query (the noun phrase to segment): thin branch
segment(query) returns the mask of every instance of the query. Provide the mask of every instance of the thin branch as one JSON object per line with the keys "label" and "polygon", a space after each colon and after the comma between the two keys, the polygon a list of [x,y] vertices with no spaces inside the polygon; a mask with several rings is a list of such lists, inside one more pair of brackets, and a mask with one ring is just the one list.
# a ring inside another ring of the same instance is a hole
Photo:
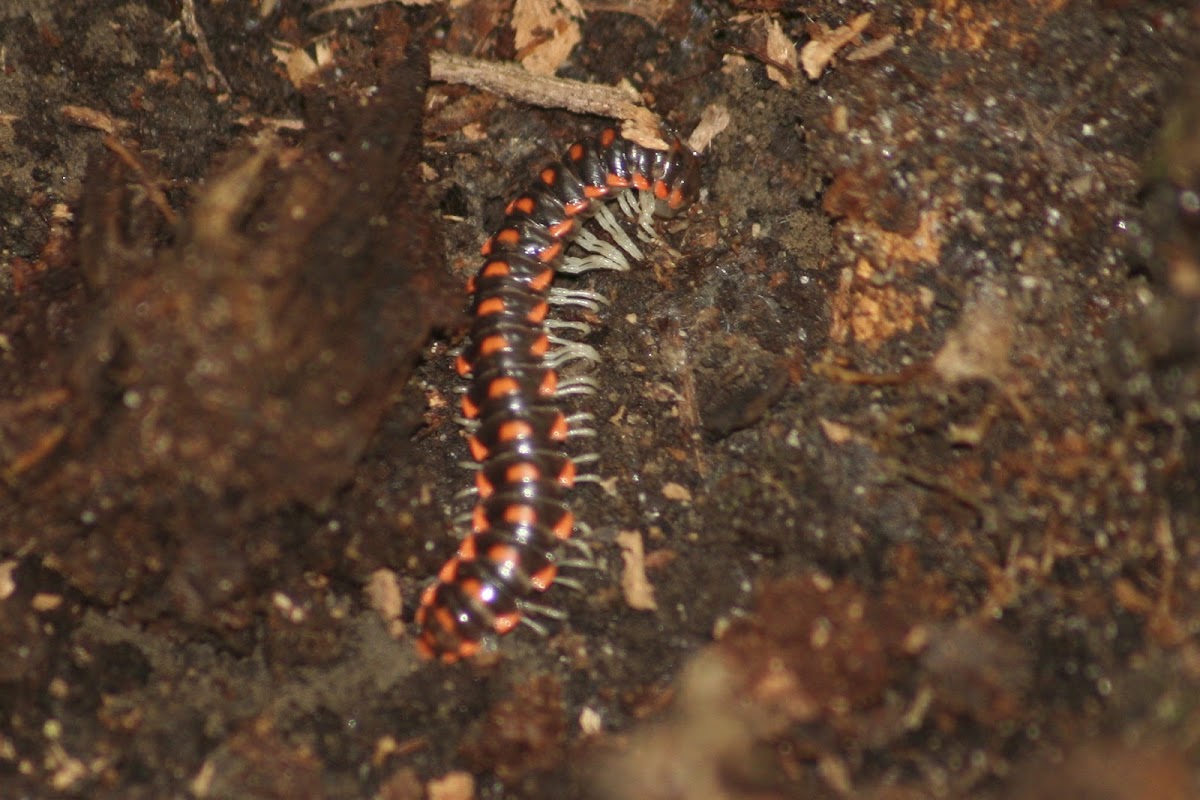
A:
{"label": "thin branch", "polygon": [[431,78],[436,81],[469,85],[507,98],[542,107],[563,108],[577,113],[590,114],[623,120],[630,124],[624,132],[629,135],[628,127],[654,131],[658,129],[658,120],[651,111],[630,98],[629,93],[617,87],[582,82],[555,77],[534,75],[518,65],[494,62],[435,52],[430,58]]}
{"label": "thin branch", "polygon": [[197,48],[206,68],[217,81],[225,92],[231,93],[231,87],[228,81],[216,65],[215,60],[209,46],[205,32],[199,25],[196,17],[194,0],[183,0],[182,7],[182,22],[185,30],[196,42]]}

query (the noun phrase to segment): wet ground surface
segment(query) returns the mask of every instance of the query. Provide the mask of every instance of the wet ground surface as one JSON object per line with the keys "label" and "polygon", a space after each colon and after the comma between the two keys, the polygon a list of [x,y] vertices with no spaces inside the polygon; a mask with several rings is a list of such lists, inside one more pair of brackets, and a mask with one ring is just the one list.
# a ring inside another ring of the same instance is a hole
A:
{"label": "wet ground surface", "polygon": [[[597,416],[598,481],[573,493],[598,566],[545,598],[570,614],[544,637],[521,629],[478,662],[448,666],[419,661],[406,628],[418,590],[452,551],[468,477],[451,363],[461,336],[461,292],[483,238],[538,166],[605,122],[426,81],[427,58],[438,50],[504,61],[520,55],[508,2],[419,11],[394,6],[313,15],[319,5],[131,3],[0,4],[0,716],[0,794],[6,797],[411,798],[587,797],[690,798],[1186,798],[1200,793],[1200,94],[1200,14],[1182,3],[1129,2],[715,3],[643,3],[637,16],[594,3],[560,76],[612,84],[625,79],[681,131],[719,105],[731,119],[705,154],[703,199],[686,215],[666,223],[634,272],[578,279],[612,301],[593,321],[602,391],[581,406]],[[830,42],[858,22],[814,80],[787,62],[785,43]],[[627,587],[644,568],[654,608]]]}

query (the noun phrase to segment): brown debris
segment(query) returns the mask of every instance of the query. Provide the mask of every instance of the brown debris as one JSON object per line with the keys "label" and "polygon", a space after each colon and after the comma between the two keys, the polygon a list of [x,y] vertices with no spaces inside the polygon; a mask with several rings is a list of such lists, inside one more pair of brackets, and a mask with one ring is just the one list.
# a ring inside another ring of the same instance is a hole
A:
{"label": "brown debris", "polygon": [[[39,413],[21,402],[0,405],[0,458],[17,502],[0,504],[0,541],[52,560],[80,589],[108,602],[135,597],[143,582],[164,571],[175,603],[189,616],[202,618],[244,590],[250,576],[244,556],[228,561],[252,537],[258,557],[270,562],[283,549],[265,536],[260,517],[296,503],[319,505],[346,481],[437,314],[441,287],[436,236],[427,223],[416,173],[420,66],[392,63],[373,102],[348,101],[334,131],[325,115],[311,130],[308,148],[296,150],[267,135],[231,155],[209,177],[182,225],[138,202],[137,186],[157,187],[163,180],[121,143],[112,142],[113,155],[94,160],[81,213],[80,259],[93,299],[84,312],[86,336],[41,381],[65,400]],[[334,166],[325,155],[336,150],[346,157]],[[174,558],[162,551],[181,542]],[[243,609],[225,622],[245,619]]]}
{"label": "brown debris", "polygon": [[746,681],[747,692],[763,712],[788,720],[807,721],[823,714],[836,714],[877,702],[908,630],[898,609],[871,602],[858,588],[847,582],[835,582],[819,574],[784,579],[767,585],[759,595],[756,615],[745,622],[736,622],[717,647],[724,657],[737,665],[737,674]]}
{"label": "brown debris", "polygon": [[278,582],[271,594],[265,617],[262,643],[266,657],[276,669],[328,664],[336,662],[341,658],[347,637],[345,628],[351,607],[350,599],[338,597],[331,589],[329,580],[319,575],[311,574],[285,582]]}
{"label": "brown debris", "polygon": [[[726,356],[721,369],[701,372],[698,379],[703,398],[700,409],[701,423],[706,433],[715,439],[723,438],[737,431],[754,425],[782,398],[789,384],[789,375],[783,360],[765,351],[755,341],[737,341],[731,336],[722,341],[714,342],[704,348],[705,355],[723,352]],[[735,361],[727,356],[735,351],[739,354]]]}
{"label": "brown debris", "polygon": [[831,302],[832,309],[831,340],[838,343],[854,342],[872,348],[877,348],[894,337],[908,333],[923,322],[933,299],[928,293],[907,291],[894,283],[877,282],[878,271],[864,258],[860,258],[854,268],[843,269],[836,293]]}
{"label": "brown debris", "polygon": [[501,781],[511,785],[530,773],[549,769],[562,758],[565,738],[569,725],[563,704],[562,687],[556,678],[539,674],[517,685],[510,696],[495,702],[481,721],[465,736],[459,753],[475,768],[494,772]]}
{"label": "brown debris", "polygon": [[[814,774],[839,793],[849,792],[854,783],[836,745],[824,746],[801,732],[820,719],[851,741],[871,729],[868,739],[880,743],[905,734],[907,723],[901,709],[888,708],[884,687],[912,668],[911,623],[937,603],[938,581],[904,567],[883,599],[870,598],[851,582],[835,581],[818,574],[785,578],[762,587],[753,615],[733,622],[719,642],[696,656],[684,671],[674,708],[665,721],[644,731],[602,776],[610,797],[636,796],[657,799],[757,797],[753,788],[773,785],[766,768],[753,754],[767,741],[776,746],[785,741],[792,759],[809,760]],[[789,788],[774,785],[785,796],[796,796],[800,783]],[[794,766],[793,777],[803,768]]]}
{"label": "brown debris", "polygon": [[1098,741],[1075,747],[1060,763],[1027,765],[1006,797],[1012,800],[1053,800],[1066,797],[1101,798],[1108,800],[1185,800],[1195,797],[1196,783],[1195,772],[1177,746],[1165,743],[1130,744],[1114,742]]}
{"label": "brown debris", "polygon": [[724,785],[729,777],[739,777],[746,763],[753,736],[749,721],[744,718],[736,679],[719,656],[709,653],[695,658],[682,675],[680,694],[673,713],[664,721],[643,730],[630,742],[624,753],[597,769],[594,780],[606,797],[615,800],[632,797],[648,800],[720,800],[730,797]]}
{"label": "brown debris", "polygon": [[831,340],[840,343],[852,341],[874,348],[923,324],[933,298],[928,288],[910,288],[901,278],[940,263],[946,228],[937,210],[919,210],[901,204],[895,211],[880,212],[880,191],[877,164],[841,171],[822,200],[826,212],[844,218],[839,227],[844,241],[855,244],[844,248],[844,256],[855,260],[854,269],[844,268],[832,304]]}
{"label": "brown debris", "polygon": [[[967,620],[922,631],[921,665],[937,712],[957,717],[968,716],[985,725],[994,725],[1019,718],[1024,708],[1032,685],[1032,659],[1024,644],[997,626]],[[941,720],[943,727],[952,726],[951,720]]]}
{"label": "brown debris", "polygon": [[190,785],[192,793],[200,800],[237,797],[253,800],[321,800],[326,796],[322,786],[322,763],[308,747],[290,745],[282,739],[270,721],[261,718],[254,721],[242,731],[225,740],[210,754]]}

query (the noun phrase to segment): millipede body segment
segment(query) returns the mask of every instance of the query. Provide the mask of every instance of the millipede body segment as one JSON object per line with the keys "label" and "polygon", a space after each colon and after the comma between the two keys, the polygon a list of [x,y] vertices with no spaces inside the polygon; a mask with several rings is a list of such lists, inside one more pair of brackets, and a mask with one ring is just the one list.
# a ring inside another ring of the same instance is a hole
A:
{"label": "millipede body segment", "polygon": [[564,266],[564,250],[603,202],[635,189],[655,216],[671,216],[693,202],[698,186],[698,157],[677,139],[665,150],[645,148],[606,128],[593,140],[572,144],[561,161],[542,169],[533,185],[509,204],[503,223],[483,247],[484,264],[468,284],[473,320],[468,344],[457,360],[457,371],[470,382],[462,401],[462,412],[471,423],[470,451],[479,466],[476,474],[477,504],[472,515],[472,530],[422,595],[416,618],[421,630],[416,643],[420,654],[450,662],[472,656],[497,635],[509,632],[520,622],[524,600],[550,587],[557,573],[559,544],[571,536],[577,524],[564,497],[575,481],[575,463],[564,446],[573,428],[560,402],[568,387],[560,385],[558,367],[568,346],[548,334],[549,308],[562,298],[551,291],[555,273]]}

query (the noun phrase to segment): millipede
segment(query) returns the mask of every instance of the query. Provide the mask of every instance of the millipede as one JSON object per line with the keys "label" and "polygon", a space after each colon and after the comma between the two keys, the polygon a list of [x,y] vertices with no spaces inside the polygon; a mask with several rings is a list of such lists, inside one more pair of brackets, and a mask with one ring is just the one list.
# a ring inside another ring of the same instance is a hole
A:
{"label": "millipede", "polygon": [[[559,162],[543,167],[533,185],[510,202],[501,225],[482,247],[483,264],[469,282],[471,325],[466,346],[456,360],[458,374],[469,381],[460,406],[470,430],[469,447],[474,463],[476,504],[471,514],[471,530],[423,593],[414,619],[421,630],[415,642],[420,655],[450,663],[473,656],[528,618],[528,612],[552,613],[530,601],[556,581],[559,567],[570,562],[560,557],[562,547],[583,524],[575,519],[566,500],[583,457],[570,456],[567,439],[596,433],[585,426],[591,415],[564,412],[565,397],[596,392],[591,377],[560,378],[559,369],[568,362],[597,360],[593,348],[566,336],[590,332],[587,323],[550,318],[551,306],[580,306],[596,310],[603,298],[590,291],[554,288],[556,273],[576,274],[595,269],[628,270],[625,254],[641,259],[641,252],[604,204],[613,199],[635,220],[644,239],[653,237],[652,218],[674,216],[693,202],[698,190],[699,157],[676,137],[665,150],[645,147],[608,128],[592,139],[573,143]],[[583,224],[594,216],[616,245],[584,230]],[[589,255],[568,257],[565,249],[575,241]]]}

